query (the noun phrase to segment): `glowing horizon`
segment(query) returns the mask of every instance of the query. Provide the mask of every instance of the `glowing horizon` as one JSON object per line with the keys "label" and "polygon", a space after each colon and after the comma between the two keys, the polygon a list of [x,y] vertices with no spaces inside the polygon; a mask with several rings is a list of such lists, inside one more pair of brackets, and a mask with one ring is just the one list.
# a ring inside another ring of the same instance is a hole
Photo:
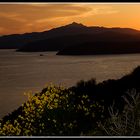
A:
{"label": "glowing horizon", "polygon": [[0,4],[0,35],[16,34],[20,34],[34,32],[39,32],[66,25],[71,23],[74,22],[80,23],[86,26],[98,26],[109,27],[132,28],[138,30],[140,30],[140,3],[138,4],[103,4],[105,3],[97,4],[80,3],[54,4],[50,4],[46,3],[40,4],[35,4],[32,3],[28,4]]}

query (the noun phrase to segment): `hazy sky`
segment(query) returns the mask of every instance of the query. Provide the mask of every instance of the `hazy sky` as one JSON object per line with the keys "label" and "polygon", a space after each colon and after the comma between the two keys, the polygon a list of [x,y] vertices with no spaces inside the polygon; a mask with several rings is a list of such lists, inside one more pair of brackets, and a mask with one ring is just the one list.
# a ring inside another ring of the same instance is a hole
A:
{"label": "hazy sky", "polygon": [[101,3],[103,4],[87,3],[89,4],[84,3],[74,4],[70,3],[64,4],[51,4],[43,3],[41,4],[0,4],[0,35],[9,34],[19,33],[32,32],[36,32],[41,31],[48,30],[52,28],[57,27],[68,24],[74,21],[89,26],[95,26],[116,27],[127,27],[136,29],[140,30],[140,4],[114,4],[107,4]]}

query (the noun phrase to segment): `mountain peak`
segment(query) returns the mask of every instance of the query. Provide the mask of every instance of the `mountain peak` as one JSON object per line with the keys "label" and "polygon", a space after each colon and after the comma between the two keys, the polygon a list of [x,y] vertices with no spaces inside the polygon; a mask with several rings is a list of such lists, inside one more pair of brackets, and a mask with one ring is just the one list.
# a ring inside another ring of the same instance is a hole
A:
{"label": "mountain peak", "polygon": [[75,22],[72,22],[72,23],[67,26],[71,26],[80,27],[85,27],[83,24]]}
{"label": "mountain peak", "polygon": [[79,25],[79,23],[75,22],[70,23],[73,25]]}

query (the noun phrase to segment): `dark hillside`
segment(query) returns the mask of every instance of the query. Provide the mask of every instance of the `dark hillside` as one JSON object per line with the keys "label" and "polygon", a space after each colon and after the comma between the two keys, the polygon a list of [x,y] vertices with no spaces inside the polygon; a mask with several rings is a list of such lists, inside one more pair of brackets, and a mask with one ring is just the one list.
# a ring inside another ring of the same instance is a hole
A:
{"label": "dark hillside", "polygon": [[[111,129],[113,132],[114,121],[108,121],[108,119],[116,119],[119,124],[123,125],[119,130],[117,128],[118,133],[114,135],[125,134],[130,135],[133,129],[135,130],[133,134],[139,134],[140,124],[136,123],[139,119],[139,106],[136,106],[135,99],[139,99],[140,95],[140,67],[137,67],[133,72],[119,79],[111,79],[98,83],[93,79],[86,81],[80,81],[74,86],[67,89],[59,87],[52,86],[44,88],[40,93],[37,93],[33,96],[29,97],[29,100],[16,110],[4,117],[0,122],[0,135],[14,135],[27,136],[31,135],[38,136],[69,136],[92,135],[107,135],[105,131],[99,125],[99,121],[102,125],[107,121],[108,123],[105,129]],[[119,111],[117,116],[111,116],[108,108],[113,105],[113,111]],[[131,106],[127,106],[127,101],[122,97],[127,97],[128,101],[135,105]],[[124,114],[127,118],[127,120],[119,120],[120,115],[124,118]],[[127,110],[131,113],[125,114],[124,110]],[[136,92],[131,92],[131,96],[128,96],[128,93],[135,90]],[[136,118],[135,125],[136,126],[131,125]],[[124,122],[129,124],[124,126]],[[124,133],[124,129],[129,130]],[[134,129],[136,127],[137,125],[137,129]],[[132,126],[132,128],[128,127]]]}

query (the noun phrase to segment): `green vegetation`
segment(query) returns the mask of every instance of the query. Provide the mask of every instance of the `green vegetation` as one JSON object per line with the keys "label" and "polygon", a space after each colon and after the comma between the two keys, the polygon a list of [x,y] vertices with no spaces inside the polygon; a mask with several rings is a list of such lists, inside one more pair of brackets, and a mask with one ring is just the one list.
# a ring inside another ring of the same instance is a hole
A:
{"label": "green vegetation", "polygon": [[89,135],[140,135],[140,121],[139,123],[140,113],[139,109],[140,107],[140,94],[139,96],[140,88],[139,90],[140,84],[140,67],[138,67],[130,74],[125,76],[120,79],[116,80],[108,80],[98,84],[96,82],[94,79],[92,79],[86,82],[85,81],[81,81],[75,86],[69,88],[59,87],[52,85],[50,85],[45,88],[39,93],[31,94],[33,93],[27,93],[28,101],[23,104],[16,110],[11,113],[0,120],[0,136],[31,136],[29,135],[37,136],[62,136]]}

